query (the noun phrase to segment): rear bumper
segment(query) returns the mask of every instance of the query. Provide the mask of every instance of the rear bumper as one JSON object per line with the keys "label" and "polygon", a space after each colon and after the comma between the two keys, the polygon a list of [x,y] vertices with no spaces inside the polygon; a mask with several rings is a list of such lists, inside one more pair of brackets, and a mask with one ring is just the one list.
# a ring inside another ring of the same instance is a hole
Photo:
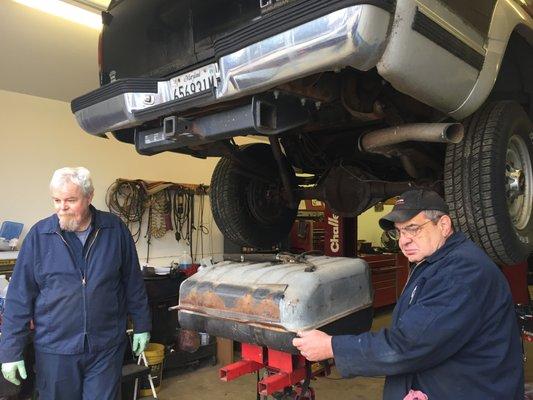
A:
{"label": "rear bumper", "polygon": [[109,131],[133,127],[154,119],[252,94],[259,93],[279,85],[317,72],[340,69],[349,66],[361,70],[371,69],[378,63],[385,46],[390,20],[390,13],[373,5],[357,5],[339,10],[218,58],[218,77],[216,87],[184,99],[175,99],[170,80],[161,80],[146,78],[125,79],[111,83],[72,101],[71,107],[81,128],[90,134],[99,135]]}

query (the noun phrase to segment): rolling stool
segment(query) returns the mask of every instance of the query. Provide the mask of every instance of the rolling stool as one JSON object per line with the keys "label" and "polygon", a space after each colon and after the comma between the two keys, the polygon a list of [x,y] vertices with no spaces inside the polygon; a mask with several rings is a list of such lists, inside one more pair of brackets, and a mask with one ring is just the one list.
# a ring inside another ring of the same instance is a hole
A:
{"label": "rolling stool", "polygon": [[8,381],[4,379],[1,373],[0,374],[0,399],[5,399],[17,396],[20,392],[21,390],[21,386],[15,385]]}
{"label": "rolling stool", "polygon": [[[132,383],[135,379],[134,390],[132,395],[134,400],[136,400],[137,396],[138,379],[149,376],[150,368],[146,366],[142,365],[134,364],[127,364],[122,366],[121,385],[121,390],[124,384]],[[126,391],[121,391],[121,400],[131,400],[126,398],[126,396],[128,397],[131,395]]]}

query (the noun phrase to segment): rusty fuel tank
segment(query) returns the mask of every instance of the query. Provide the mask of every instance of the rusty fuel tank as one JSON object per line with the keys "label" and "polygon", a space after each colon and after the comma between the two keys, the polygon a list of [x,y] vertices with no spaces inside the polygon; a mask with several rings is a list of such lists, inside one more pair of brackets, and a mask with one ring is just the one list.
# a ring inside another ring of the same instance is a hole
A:
{"label": "rusty fuel tank", "polygon": [[356,334],[370,329],[372,318],[372,295],[369,266],[361,259],[322,256],[278,262],[238,262],[225,261],[203,269],[181,284],[179,299],[179,323],[182,328],[205,332],[238,341],[260,345],[283,351],[297,353],[290,342],[299,330],[320,329],[330,334]]}

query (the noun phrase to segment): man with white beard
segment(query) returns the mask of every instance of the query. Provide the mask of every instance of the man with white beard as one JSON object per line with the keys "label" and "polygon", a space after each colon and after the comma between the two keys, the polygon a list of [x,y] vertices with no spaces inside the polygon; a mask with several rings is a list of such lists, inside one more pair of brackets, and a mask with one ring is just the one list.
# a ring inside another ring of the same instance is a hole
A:
{"label": "man with white beard", "polygon": [[28,339],[30,319],[34,321],[35,368],[37,377],[37,389],[40,400],[116,399],[119,391],[121,369],[126,342],[126,325],[128,316],[132,318],[134,330],[133,350],[139,355],[149,341],[151,325],[146,293],[140,270],[134,242],[125,224],[115,215],[98,210],[91,205],[94,190],[89,171],[85,167],[59,169],[55,172],[49,185],[56,213],[34,225],[24,240],[9,287],[0,340],[0,359],[4,378],[18,386],[17,371],[21,378],[26,379],[26,370],[22,355]]}

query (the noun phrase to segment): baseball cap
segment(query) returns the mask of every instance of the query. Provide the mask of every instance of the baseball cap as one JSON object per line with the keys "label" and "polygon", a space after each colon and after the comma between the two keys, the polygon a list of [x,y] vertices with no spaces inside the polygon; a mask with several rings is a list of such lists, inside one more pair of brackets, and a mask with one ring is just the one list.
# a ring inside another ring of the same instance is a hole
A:
{"label": "baseball cap", "polygon": [[407,221],[415,216],[422,211],[427,210],[435,210],[440,211],[446,214],[449,214],[449,208],[441,196],[435,192],[427,189],[413,189],[402,193],[397,199],[392,211],[380,219],[379,222],[380,227],[385,230],[389,230],[394,228],[394,223]]}

